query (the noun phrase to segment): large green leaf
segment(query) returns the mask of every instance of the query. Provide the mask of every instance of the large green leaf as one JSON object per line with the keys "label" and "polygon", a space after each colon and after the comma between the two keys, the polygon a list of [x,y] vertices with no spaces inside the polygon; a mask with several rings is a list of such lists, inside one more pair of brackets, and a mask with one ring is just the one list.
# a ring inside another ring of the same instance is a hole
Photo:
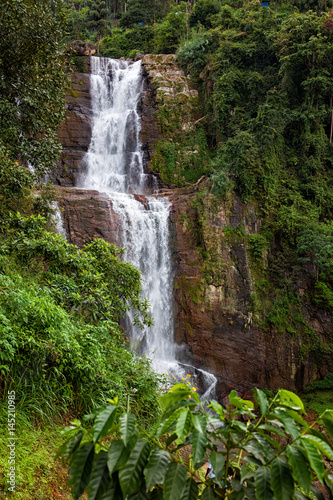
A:
{"label": "large green leaf", "polygon": [[254,408],[254,405],[252,401],[248,400],[244,400],[240,398],[237,394],[235,390],[232,390],[229,396],[229,401],[231,406],[232,405],[236,407],[236,408],[250,410]]}
{"label": "large green leaf", "polygon": [[215,474],[217,478],[221,478],[223,472],[223,476],[224,474],[225,455],[220,452],[218,452],[212,451],[210,455],[210,459],[209,459],[212,465],[214,473]]}
{"label": "large green leaf", "polygon": [[247,443],[244,447],[244,450],[251,455],[252,455],[263,464],[264,462],[264,457],[265,453],[263,449],[259,443],[255,440],[253,439]]}
{"label": "large green leaf", "polygon": [[186,469],[182,463],[176,462],[172,462],[169,466],[165,477],[164,484],[164,500],[181,500],[182,496],[185,486],[187,475]]}
{"label": "large green leaf", "polygon": [[298,448],[294,446],[288,446],[287,451],[288,453],[289,463],[291,466],[293,475],[295,480],[299,485],[307,493],[309,492],[311,484],[311,471],[308,463],[304,456],[302,451]]}
{"label": "large green leaf", "polygon": [[119,428],[120,435],[126,447],[128,443],[135,430],[135,426],[136,420],[134,415],[130,413],[128,413],[121,415],[119,419],[120,425],[120,430]]}
{"label": "large green leaf", "polygon": [[316,446],[321,453],[331,460],[333,460],[333,450],[331,446],[325,441],[316,436],[312,435],[306,435],[302,437],[302,441],[304,442],[304,440],[311,442],[314,446]]}
{"label": "large green leaf", "polygon": [[170,457],[169,453],[163,450],[159,449],[152,452],[149,458],[149,460],[144,470],[144,474],[146,479],[146,486],[148,490],[156,484],[162,484],[164,480],[165,474],[170,461]]}
{"label": "large green leaf", "polygon": [[300,433],[299,427],[297,425],[295,421],[287,412],[282,409],[276,409],[270,414],[269,415],[269,420],[273,420],[277,419],[283,423],[286,431],[287,432],[291,435],[293,439],[297,439],[299,437]]}
{"label": "large green leaf", "polygon": [[199,490],[197,484],[193,479],[194,478],[188,478],[186,482],[185,486],[181,500],[197,500],[199,492]]}
{"label": "large green leaf", "polygon": [[79,446],[81,442],[83,436],[82,432],[65,441],[60,447],[57,452],[56,459],[60,456],[62,457],[62,462],[63,464],[72,456]]}
{"label": "large green leaf", "polygon": [[94,423],[93,430],[93,438],[95,443],[100,439],[104,437],[112,426],[116,415],[117,406],[109,404],[106,408],[97,415]]}
{"label": "large green leaf", "polygon": [[192,437],[193,459],[193,461],[194,465],[202,461],[204,457],[206,450],[207,444],[208,444],[206,431],[203,433],[196,429],[193,430]]}
{"label": "large green leaf", "polygon": [[203,500],[219,500],[220,497],[217,496],[214,490],[214,488],[213,486],[209,486],[205,488],[200,498]]}
{"label": "large green leaf", "polygon": [[190,430],[192,421],[192,412],[187,409],[181,412],[178,418],[176,425],[176,433],[180,439],[182,439],[186,438]]}
{"label": "large green leaf", "polygon": [[183,399],[179,401],[167,408],[164,412],[162,416],[162,420],[166,419],[171,415],[178,409],[183,408],[193,409],[197,406],[197,402],[193,400],[190,400],[187,396],[187,400]]}
{"label": "large green leaf", "polygon": [[276,425],[268,424],[261,424],[258,428],[258,430],[262,430],[277,434],[278,436],[285,437],[285,433]]}
{"label": "large green leaf", "polygon": [[190,401],[189,396],[195,400],[193,401],[199,402],[199,398],[198,394],[190,389],[186,384],[180,383],[173,386],[171,390],[164,395],[160,398],[162,408],[165,412],[168,407],[169,407],[182,400],[186,401]]}
{"label": "large green leaf", "polygon": [[195,428],[196,429],[200,432],[202,433],[206,433],[207,425],[207,419],[205,415],[199,414],[194,414],[192,417],[192,421]]}
{"label": "large green leaf", "polygon": [[[167,419],[163,421],[156,432],[156,436],[160,436],[160,435],[165,433],[173,424],[175,421],[179,416],[183,410],[182,409],[178,409],[170,415]],[[187,408],[185,411],[187,412]]]}
{"label": "large green leaf", "polygon": [[280,399],[283,403],[288,405],[294,409],[300,410],[304,413],[304,405],[302,401],[297,395],[290,391],[284,389],[280,389],[279,392]]}
{"label": "large green leaf", "polygon": [[208,408],[212,408],[221,418],[221,420],[225,421],[225,417],[224,413],[225,411],[222,405],[213,400],[214,401],[211,401],[209,406],[208,407]]}
{"label": "large green leaf", "polygon": [[279,457],[277,457],[272,461],[271,468],[271,486],[274,493],[274,497],[278,500],[291,500],[293,496],[294,490],[294,483],[293,478],[291,472],[287,463]]}
{"label": "large green leaf", "polygon": [[309,461],[312,468],[320,481],[322,481],[325,473],[325,469],[323,461],[321,454],[315,445],[311,442],[304,438],[305,436],[301,437],[301,442],[304,448]]}
{"label": "large green leaf", "polygon": [[268,467],[263,466],[259,466],[255,474],[255,478],[256,498],[259,500],[273,500],[273,493],[270,486],[270,471]]}
{"label": "large green leaf", "polygon": [[93,464],[90,478],[89,483],[86,489],[88,496],[89,500],[96,500],[102,496],[106,492],[112,481],[108,470],[107,463],[107,452],[102,451],[95,456]]}
{"label": "large green leaf", "polygon": [[115,471],[120,469],[126,462],[129,456],[130,452],[130,448],[124,445],[123,441],[119,440],[114,440],[111,445],[108,451],[107,466],[111,475]]}
{"label": "large green leaf", "polygon": [[257,403],[259,404],[261,415],[264,416],[267,414],[268,409],[269,405],[267,397],[263,391],[259,389],[255,388],[254,391],[254,397]]}
{"label": "large green leaf", "polygon": [[78,448],[78,449],[73,456],[68,471],[70,475],[70,479],[68,480],[68,484],[74,486],[72,493],[74,500],[76,500],[81,496],[89,482],[92,467],[94,456],[94,443],[87,443]]}
{"label": "large green leaf", "polygon": [[266,458],[271,458],[273,457],[273,453],[269,442],[267,438],[267,436],[263,435],[258,432],[253,432],[253,437],[258,443],[262,449]]}
{"label": "large green leaf", "polygon": [[138,489],[140,485],[143,480],[143,470],[146,464],[149,455],[150,449],[149,443],[145,440],[142,439],[137,442],[126,463],[123,467],[119,472],[119,479],[122,491],[124,495],[131,493],[137,489]]}

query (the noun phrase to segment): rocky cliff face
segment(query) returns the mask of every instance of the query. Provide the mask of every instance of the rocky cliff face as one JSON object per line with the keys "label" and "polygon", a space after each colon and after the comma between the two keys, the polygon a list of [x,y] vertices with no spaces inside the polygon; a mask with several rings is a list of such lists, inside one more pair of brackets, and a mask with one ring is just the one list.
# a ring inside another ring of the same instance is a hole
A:
{"label": "rocky cliff face", "polygon": [[[187,355],[196,365],[216,374],[219,380],[218,395],[221,400],[235,387],[243,396],[254,386],[276,388],[300,389],[314,379],[324,375],[330,367],[329,359],[317,364],[307,358],[304,346],[308,341],[298,333],[266,319],[273,300],[272,291],[268,277],[268,269],[272,258],[264,248],[258,255],[255,244],[261,224],[255,204],[243,205],[237,197],[221,202],[210,194],[209,182],[204,175],[204,168],[197,170],[198,182],[187,188],[186,167],[193,158],[205,158],[203,141],[199,145],[201,110],[190,107],[199,101],[188,80],[176,65],[173,56],[144,56],[143,63],[147,77],[140,103],[142,118],[141,140],[145,151],[145,158],[151,169],[160,175],[161,183],[161,196],[168,196],[172,203],[170,218],[172,229],[172,250],[175,266],[175,281],[174,285],[176,341],[187,345]],[[63,211],[66,230],[71,242],[80,247],[99,236],[112,243],[117,243],[120,226],[109,199],[95,191],[76,190],[59,187],[59,201]],[[62,161],[54,175],[55,181],[61,186],[72,186],[76,184],[80,171],[83,167],[82,158],[89,145],[91,133],[90,122],[89,74],[83,71],[73,74],[73,92],[68,95],[68,119],[59,132],[64,148]],[[321,341],[327,342],[327,333],[333,331],[331,319],[322,312],[314,311],[306,302],[296,303],[288,310],[290,315],[303,316]],[[182,101],[187,106],[188,100],[190,110],[180,121],[176,111]],[[299,276],[299,290],[306,289],[308,281]],[[82,56],[81,69],[88,71],[88,60]],[[176,142],[172,142],[169,124]],[[185,159],[181,166],[176,164],[181,158]],[[198,144],[190,143],[194,136]],[[185,143],[181,137],[183,133],[186,137]],[[145,202],[143,195],[139,200]],[[162,181],[168,181],[168,187]]]}
{"label": "rocky cliff face", "polygon": [[77,56],[73,59],[76,63],[75,70],[72,75],[72,84],[66,98],[67,118],[60,128],[58,134],[63,147],[63,151],[57,169],[52,173],[52,181],[61,186],[73,186],[77,185],[78,178],[83,168],[83,158],[89,147],[91,136],[91,115],[92,117],[90,90],[90,68],[89,57],[83,56]]}

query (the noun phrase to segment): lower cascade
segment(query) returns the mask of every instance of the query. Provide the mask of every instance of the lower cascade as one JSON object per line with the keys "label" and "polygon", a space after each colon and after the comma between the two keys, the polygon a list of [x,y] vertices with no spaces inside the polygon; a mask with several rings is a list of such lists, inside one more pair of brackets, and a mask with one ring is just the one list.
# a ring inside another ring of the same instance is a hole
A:
{"label": "lower cascade", "polygon": [[213,375],[190,365],[177,361],[177,346],[174,341],[173,295],[172,291],[173,277],[172,264],[169,247],[169,217],[170,203],[167,198],[153,197],[157,192],[157,182],[155,177],[144,172],[143,154],[139,137],[141,123],[137,108],[138,102],[143,85],[143,80],[140,61],[133,63],[126,61],[95,57],[91,57],[91,87],[93,118],[91,143],[85,158],[85,171],[79,182],[81,188],[99,190],[108,197],[111,219],[116,216],[121,225],[120,237],[116,244],[125,248],[124,259],[140,269],[143,278],[142,293],[151,305],[151,312],[155,324],[142,330],[134,324],[134,315],[130,312],[125,319],[126,328],[130,338],[132,348],[152,359],[154,369],[160,373],[167,372],[178,378],[189,374],[198,381],[204,397],[213,397],[217,380]]}

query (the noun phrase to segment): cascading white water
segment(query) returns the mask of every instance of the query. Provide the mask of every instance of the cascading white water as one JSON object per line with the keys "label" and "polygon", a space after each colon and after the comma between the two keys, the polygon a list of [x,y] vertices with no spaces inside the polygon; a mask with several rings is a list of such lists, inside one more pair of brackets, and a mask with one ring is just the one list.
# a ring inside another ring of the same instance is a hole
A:
{"label": "cascading white water", "polygon": [[67,238],[66,231],[64,225],[62,215],[59,206],[58,202],[53,202],[53,208],[54,212],[53,219],[56,229],[57,234],[62,235],[66,240]]}
{"label": "cascading white water", "polygon": [[[182,376],[186,371],[176,360],[173,325],[172,266],[169,249],[169,200],[151,197],[157,190],[157,181],[153,176],[144,173],[143,154],[139,138],[140,122],[137,106],[143,83],[141,71],[141,61],[134,63],[103,58],[92,57],[91,89],[93,116],[91,144],[85,158],[86,170],[80,181],[81,187],[88,189],[96,189],[107,194],[110,205],[110,216],[117,214],[122,225],[121,240],[116,243],[126,248],[124,258],[140,269],[143,277],[143,295],[150,303],[155,325],[141,330],[134,324],[132,313],[128,314],[127,323],[133,348],[144,353],[153,360],[153,367],[160,372],[169,371]],[[214,383],[210,381],[210,389],[216,386],[216,380],[214,376]],[[138,200],[133,193],[137,195],[147,195]]]}

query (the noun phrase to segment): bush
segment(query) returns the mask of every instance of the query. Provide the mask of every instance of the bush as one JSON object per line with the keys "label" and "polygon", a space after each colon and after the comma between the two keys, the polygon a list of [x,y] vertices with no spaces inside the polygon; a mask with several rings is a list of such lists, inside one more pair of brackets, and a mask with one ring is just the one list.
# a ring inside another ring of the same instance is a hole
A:
{"label": "bush", "polygon": [[[151,499],[180,500],[184,498],[197,499],[240,499],[267,498],[281,500],[291,500],[295,498],[309,498],[310,492],[313,497],[321,499],[323,493],[311,485],[314,479],[318,480],[330,496],[333,492],[333,475],[325,468],[325,458],[333,459],[332,444],[323,432],[317,429],[318,422],[324,426],[326,432],[333,438],[333,410],[327,410],[310,426],[303,418],[304,406],[297,394],[281,389],[269,400],[263,391],[255,389],[256,410],[253,402],[241,399],[232,391],[226,408],[214,401],[209,405],[210,413],[204,407],[193,387],[182,383],[174,386],[161,399],[163,410],[162,420],[155,433],[150,435],[136,423],[134,415],[119,411],[117,398],[94,414],[95,421],[91,433],[85,428],[85,423],[92,415],[83,420],[83,424],[76,420],[66,429],[70,436],[57,452],[69,463],[69,484],[73,486],[72,495],[77,500],[86,490],[88,498]],[[210,478],[200,473],[200,469],[208,457],[213,467],[214,477]],[[185,446],[190,446],[191,456],[185,464],[177,452]],[[113,438],[110,446],[102,440],[108,434]],[[305,494],[299,492],[300,487]]]}

